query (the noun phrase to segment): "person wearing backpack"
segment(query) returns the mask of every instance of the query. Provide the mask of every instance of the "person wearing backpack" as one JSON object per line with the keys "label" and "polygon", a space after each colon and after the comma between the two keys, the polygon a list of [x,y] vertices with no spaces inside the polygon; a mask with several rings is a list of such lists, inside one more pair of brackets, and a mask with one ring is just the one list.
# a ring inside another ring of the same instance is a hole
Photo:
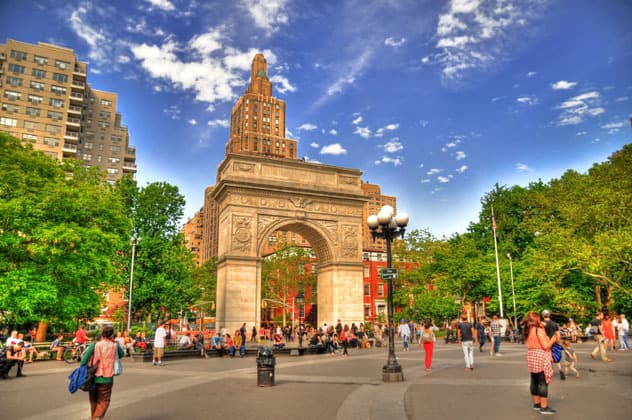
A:
{"label": "person wearing backpack", "polygon": [[90,345],[85,352],[81,361],[81,365],[97,366],[95,374],[95,388],[89,391],[89,398],[91,410],[91,419],[100,419],[104,417],[110,404],[111,395],[113,386],[114,366],[117,354],[119,358],[123,358],[125,354],[123,350],[114,339],[114,328],[109,325],[105,325],[102,330],[101,337],[99,341]]}
{"label": "person wearing backpack", "polygon": [[433,321],[430,319],[426,319],[422,328],[420,342],[420,346],[423,346],[425,354],[425,370],[430,373],[431,369],[433,353],[434,345],[436,338],[434,332],[435,331],[439,330],[439,328],[435,326]]}

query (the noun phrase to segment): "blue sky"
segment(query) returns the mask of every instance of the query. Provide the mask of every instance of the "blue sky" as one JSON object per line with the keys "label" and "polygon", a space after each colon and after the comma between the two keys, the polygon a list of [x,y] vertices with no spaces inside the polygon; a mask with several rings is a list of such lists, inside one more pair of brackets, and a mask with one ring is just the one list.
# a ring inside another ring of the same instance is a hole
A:
{"label": "blue sky", "polygon": [[462,231],[478,217],[481,196],[496,184],[511,185],[558,177],[567,169],[583,171],[631,141],[632,87],[632,2],[623,0],[523,1],[504,0],[400,1],[270,0],[201,1],[161,0],[111,1],[40,1],[0,2],[0,43],[9,38],[32,43],[42,41],[70,47],[89,64],[89,80],[94,88],[117,92],[124,123],[129,127],[131,143],[136,146],[139,184],[163,180],[178,186],[187,199],[187,218],[202,206],[204,188],[214,183],[216,168],[224,154],[231,106],[245,90],[254,52],[265,53],[276,96],[286,101],[288,137],[299,140],[298,154],[314,162],[362,169],[366,181],[380,184],[384,194],[398,196],[398,208],[411,214],[411,228],[429,228],[436,237]]}

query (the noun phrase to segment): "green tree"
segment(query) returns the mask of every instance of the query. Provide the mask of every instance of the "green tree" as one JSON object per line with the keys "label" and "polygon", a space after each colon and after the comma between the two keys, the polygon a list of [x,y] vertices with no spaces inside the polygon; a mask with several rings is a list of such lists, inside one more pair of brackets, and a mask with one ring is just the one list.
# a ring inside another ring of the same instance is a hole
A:
{"label": "green tree", "polygon": [[0,133],[0,165],[3,169],[3,175],[0,179],[0,310],[9,323],[22,324],[39,321],[74,324],[78,319],[90,319],[99,314],[105,292],[110,288],[119,286],[124,278],[117,252],[121,246],[121,240],[131,225],[120,198],[96,171],[87,169],[72,161],[58,162],[21,144],[16,138]]}

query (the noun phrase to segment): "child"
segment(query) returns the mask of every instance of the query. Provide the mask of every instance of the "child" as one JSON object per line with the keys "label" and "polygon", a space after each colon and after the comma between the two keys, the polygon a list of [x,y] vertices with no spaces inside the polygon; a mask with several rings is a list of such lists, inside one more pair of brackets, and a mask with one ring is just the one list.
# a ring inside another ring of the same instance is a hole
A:
{"label": "child", "polygon": [[564,349],[564,355],[565,365],[564,369],[565,377],[568,373],[569,368],[574,374],[575,372],[576,377],[579,377],[579,372],[575,369],[575,364],[577,361],[577,356],[575,353],[568,340],[564,340],[562,344]]}

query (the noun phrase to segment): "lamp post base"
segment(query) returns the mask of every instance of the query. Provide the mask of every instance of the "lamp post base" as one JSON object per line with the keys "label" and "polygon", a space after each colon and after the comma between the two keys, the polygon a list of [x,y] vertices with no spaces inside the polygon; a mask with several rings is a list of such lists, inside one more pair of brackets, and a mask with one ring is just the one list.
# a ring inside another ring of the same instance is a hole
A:
{"label": "lamp post base", "polygon": [[404,377],[402,369],[400,365],[385,365],[383,368],[383,382],[400,382],[404,381]]}

